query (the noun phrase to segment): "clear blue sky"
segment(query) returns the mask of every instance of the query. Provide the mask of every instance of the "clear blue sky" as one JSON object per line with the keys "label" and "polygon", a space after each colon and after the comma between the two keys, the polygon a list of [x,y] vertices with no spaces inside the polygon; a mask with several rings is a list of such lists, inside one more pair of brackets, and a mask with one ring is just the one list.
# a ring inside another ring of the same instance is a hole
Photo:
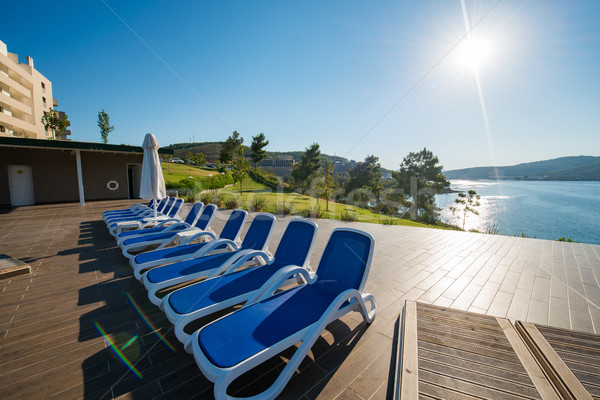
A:
{"label": "clear blue sky", "polygon": [[[249,145],[252,136],[262,131],[270,141],[269,151],[303,150],[316,141],[324,152],[361,160],[374,153],[385,168],[397,169],[405,154],[426,147],[435,152],[446,169],[488,165],[505,165],[571,155],[600,155],[600,1],[531,0],[465,1],[466,21],[461,0],[425,1],[177,1],[103,1],[42,2],[2,1],[0,7],[3,17],[0,38],[24,63],[25,55],[33,57],[36,68],[53,82],[54,96],[70,118],[73,140],[98,142],[97,112],[104,107],[116,129],[109,137],[109,143],[140,145],[146,132],[153,132],[162,146],[179,142],[224,140],[236,129]],[[476,69],[459,47],[448,53],[464,36],[470,25],[471,37],[485,55]]]}

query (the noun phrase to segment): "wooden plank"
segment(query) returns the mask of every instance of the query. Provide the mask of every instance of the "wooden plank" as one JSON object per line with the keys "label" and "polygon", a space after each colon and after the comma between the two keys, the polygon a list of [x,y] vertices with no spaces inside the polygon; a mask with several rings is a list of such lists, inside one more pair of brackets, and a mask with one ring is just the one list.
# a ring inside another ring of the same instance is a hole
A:
{"label": "wooden plank", "polygon": [[485,325],[481,325],[464,321],[461,322],[440,317],[424,316],[419,311],[418,324],[418,328],[423,327],[434,326],[443,331],[454,332],[458,332],[476,337],[496,336],[500,331],[498,326],[492,327]]}
{"label": "wooden plank", "polygon": [[394,397],[396,400],[403,399],[416,399],[419,391],[418,360],[417,331],[417,320],[416,303],[411,301],[406,301],[403,311],[402,320],[402,325],[400,330],[399,351],[398,350],[399,361],[397,365],[396,382],[396,387],[394,391]]}
{"label": "wooden plank", "polygon": [[427,382],[422,381],[419,383],[420,389],[419,399],[432,399],[439,400],[437,399],[452,400],[479,400],[482,398],[478,396],[476,397],[467,395],[467,394],[452,390],[447,388],[434,385]]}
{"label": "wooden plank", "polygon": [[425,338],[436,337],[442,337],[447,340],[462,342],[488,349],[491,351],[511,351],[511,346],[501,335],[501,331],[498,331],[496,335],[489,335],[476,337],[461,331],[449,332],[437,327],[428,327],[426,328],[421,326],[418,330],[418,334],[419,340],[428,340]]}
{"label": "wooden plank", "polygon": [[521,396],[525,398],[537,398],[538,392],[534,386],[530,384],[528,385],[518,384],[506,378],[506,376],[497,376],[485,374],[481,368],[469,369],[445,364],[434,361],[426,360],[419,356],[419,370],[421,374],[426,370],[434,374],[431,380],[428,381],[431,383],[440,384],[448,377],[454,380],[464,382],[471,385],[473,392],[466,392],[474,396],[480,393],[482,387],[508,394],[515,396]]}
{"label": "wooden plank", "polygon": [[[505,392],[502,392],[484,385],[483,386],[474,384],[470,382],[460,380],[453,377],[450,377],[438,374],[425,370],[420,370],[421,382],[428,383],[433,386],[442,387],[451,392],[459,393],[461,396],[453,396],[448,398],[464,398],[465,396],[476,394],[477,398],[495,400],[512,400],[531,399],[531,397],[525,397]],[[423,394],[435,397],[430,393],[424,392],[428,388],[423,384]],[[406,397],[405,399],[414,399],[417,397]]]}
{"label": "wooden plank", "polygon": [[560,397],[555,388],[548,379],[545,373],[540,367],[521,338],[512,324],[507,319],[501,318],[496,318],[496,319],[503,330],[506,337],[513,347],[515,352],[528,373],[532,381],[538,390],[543,399],[546,400],[554,399],[558,400]]}
{"label": "wooden plank", "polygon": [[515,362],[509,362],[501,360],[485,355],[477,354],[461,350],[424,342],[419,342],[419,354],[430,351],[442,357],[446,356],[476,363],[481,365],[484,367],[491,367],[516,373],[526,376],[528,381],[530,381],[529,377],[519,360],[515,354]]}
{"label": "wooden plank", "polygon": [[437,363],[468,370],[476,370],[484,375],[498,377],[522,385],[534,386],[523,368],[516,368],[523,371],[513,370],[505,368],[498,368],[496,365],[484,364],[468,360],[461,357],[454,357],[439,353],[426,350],[419,347],[419,360],[429,360]]}
{"label": "wooden plank", "polygon": [[[600,346],[600,341],[598,335],[591,334],[535,325],[535,328],[565,365],[594,399],[600,399],[600,360],[596,355]],[[566,340],[561,342],[560,337],[561,333],[565,334]]]}
{"label": "wooden plank", "polygon": [[462,341],[443,337],[436,335],[427,335],[420,334],[419,336],[420,340],[439,345],[460,350],[494,358],[508,362],[518,362],[519,359],[515,353],[510,348],[496,349],[483,348],[468,342],[469,341]]}
{"label": "wooden plank", "polygon": [[488,315],[478,314],[467,311],[442,307],[433,305],[418,303],[418,309],[419,315],[430,316],[434,318],[438,318],[442,317],[450,320],[454,320],[460,324],[466,322],[470,324],[475,324],[486,325],[492,328],[496,326],[494,319]]}

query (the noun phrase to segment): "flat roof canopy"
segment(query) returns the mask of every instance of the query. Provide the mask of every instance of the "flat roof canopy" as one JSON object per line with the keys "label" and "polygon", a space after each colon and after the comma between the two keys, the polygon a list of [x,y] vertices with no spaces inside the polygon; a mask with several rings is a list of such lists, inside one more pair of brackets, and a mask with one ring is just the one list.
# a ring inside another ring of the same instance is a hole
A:
{"label": "flat roof canopy", "polygon": [[[119,145],[97,143],[89,142],[67,141],[58,140],[38,139],[4,137],[0,137],[0,146],[15,147],[31,147],[62,150],[84,150],[106,152],[142,153],[144,152],[141,146]],[[162,154],[173,154],[173,149],[161,148],[157,151]]]}

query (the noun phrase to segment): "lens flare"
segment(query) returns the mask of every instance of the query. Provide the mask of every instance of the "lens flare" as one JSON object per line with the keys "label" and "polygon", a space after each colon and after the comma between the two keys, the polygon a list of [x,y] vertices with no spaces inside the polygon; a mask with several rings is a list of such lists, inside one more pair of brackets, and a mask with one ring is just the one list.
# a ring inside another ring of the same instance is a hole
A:
{"label": "lens flare", "polygon": [[[101,334],[105,341],[109,344],[109,348],[111,348],[116,355],[130,370],[139,380],[143,379],[143,376],[139,370],[135,367],[106,333],[100,324],[96,321],[94,321],[94,324],[99,333]],[[129,341],[123,348],[127,347],[130,344],[135,340],[136,336]]]}
{"label": "lens flare", "polygon": [[125,294],[129,301],[132,305],[136,311],[152,331],[159,339],[162,342],[172,351],[175,353],[177,352],[175,348],[159,333],[158,328],[156,328],[146,316],[140,307],[130,295],[126,290]]}

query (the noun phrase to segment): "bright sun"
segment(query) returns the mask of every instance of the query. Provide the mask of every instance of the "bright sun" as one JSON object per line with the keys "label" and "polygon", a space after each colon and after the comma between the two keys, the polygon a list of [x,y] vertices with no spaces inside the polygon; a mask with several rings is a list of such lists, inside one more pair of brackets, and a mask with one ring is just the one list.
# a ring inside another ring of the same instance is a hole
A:
{"label": "bright sun", "polygon": [[485,40],[474,38],[467,38],[459,45],[456,51],[456,59],[459,64],[465,67],[476,69],[486,63],[489,59],[491,51],[490,44]]}

